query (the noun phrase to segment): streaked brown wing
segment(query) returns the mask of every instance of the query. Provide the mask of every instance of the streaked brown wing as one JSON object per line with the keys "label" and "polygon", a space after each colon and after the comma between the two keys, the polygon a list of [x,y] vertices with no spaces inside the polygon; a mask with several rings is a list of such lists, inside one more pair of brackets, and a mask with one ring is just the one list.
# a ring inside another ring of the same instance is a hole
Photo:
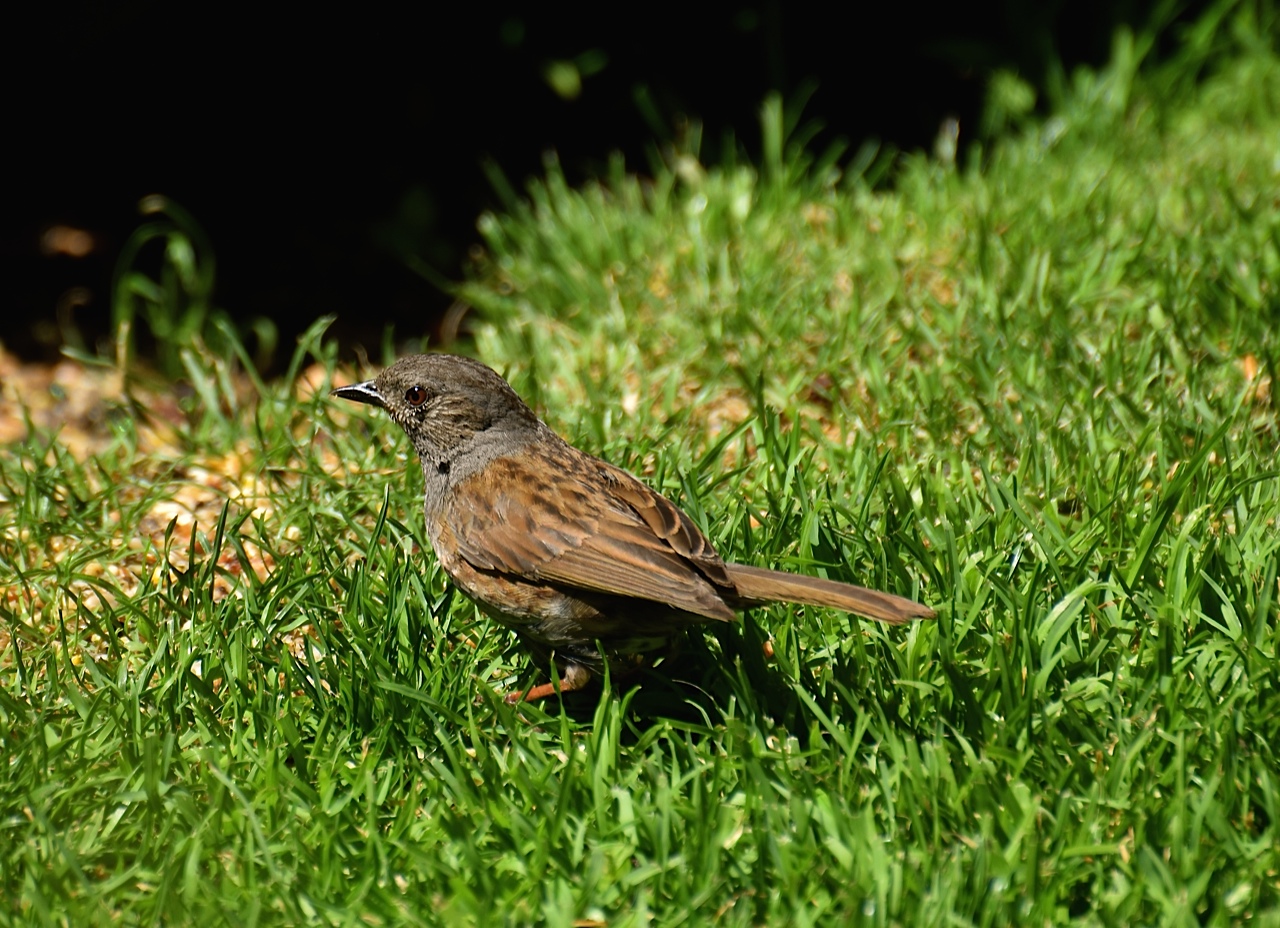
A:
{"label": "streaked brown wing", "polygon": [[524,447],[518,457],[499,458],[455,487],[446,513],[462,556],[477,569],[506,572],[599,593],[648,600],[711,619],[734,620],[734,614],[721,595],[734,592],[723,563],[702,533],[678,508],[624,472],[595,460],[566,445],[537,445]]}
{"label": "streaked brown wing", "polygon": [[682,510],[625,471],[600,461],[604,481],[618,498],[624,501],[646,524],[653,533],[671,547],[675,552],[688,560],[716,586],[732,592],[734,586],[721,557],[703,533]]}

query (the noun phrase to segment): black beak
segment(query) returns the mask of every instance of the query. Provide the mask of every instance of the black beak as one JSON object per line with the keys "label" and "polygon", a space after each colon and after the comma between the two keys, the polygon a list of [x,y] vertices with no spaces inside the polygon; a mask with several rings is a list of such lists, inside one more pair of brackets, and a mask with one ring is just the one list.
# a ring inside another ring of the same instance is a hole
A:
{"label": "black beak", "polygon": [[367,381],[360,383],[336,388],[332,390],[330,395],[341,398],[382,408],[386,408],[386,402],[377,389],[375,381]]}

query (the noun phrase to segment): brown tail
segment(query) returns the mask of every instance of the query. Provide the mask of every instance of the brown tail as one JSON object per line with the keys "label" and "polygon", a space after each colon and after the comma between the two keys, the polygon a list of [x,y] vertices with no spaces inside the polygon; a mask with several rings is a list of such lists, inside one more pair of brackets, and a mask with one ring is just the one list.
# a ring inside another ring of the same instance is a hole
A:
{"label": "brown tail", "polygon": [[832,607],[892,624],[900,624],[915,619],[936,617],[933,610],[906,598],[857,586],[824,579],[729,563],[725,565],[744,605],[777,601]]}

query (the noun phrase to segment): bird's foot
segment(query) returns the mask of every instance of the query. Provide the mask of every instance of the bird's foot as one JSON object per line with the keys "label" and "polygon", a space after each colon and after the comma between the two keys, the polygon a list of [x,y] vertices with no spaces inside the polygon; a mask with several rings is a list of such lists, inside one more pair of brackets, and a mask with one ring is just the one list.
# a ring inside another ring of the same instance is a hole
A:
{"label": "bird's foot", "polygon": [[506,695],[503,700],[509,705],[515,705],[522,701],[530,702],[547,698],[558,694],[562,695],[583,688],[591,678],[591,672],[586,668],[578,664],[570,664],[565,667],[558,683],[550,682],[535,686],[524,692],[517,691]]}

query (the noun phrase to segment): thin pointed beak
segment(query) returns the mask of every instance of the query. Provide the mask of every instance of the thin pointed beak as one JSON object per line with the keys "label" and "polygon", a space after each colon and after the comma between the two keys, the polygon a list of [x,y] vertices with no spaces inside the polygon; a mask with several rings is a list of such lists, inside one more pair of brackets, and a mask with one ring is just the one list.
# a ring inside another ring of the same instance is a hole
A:
{"label": "thin pointed beak", "polygon": [[386,402],[377,389],[375,381],[367,381],[360,383],[336,388],[331,391],[330,395],[341,398],[382,408],[386,408]]}

